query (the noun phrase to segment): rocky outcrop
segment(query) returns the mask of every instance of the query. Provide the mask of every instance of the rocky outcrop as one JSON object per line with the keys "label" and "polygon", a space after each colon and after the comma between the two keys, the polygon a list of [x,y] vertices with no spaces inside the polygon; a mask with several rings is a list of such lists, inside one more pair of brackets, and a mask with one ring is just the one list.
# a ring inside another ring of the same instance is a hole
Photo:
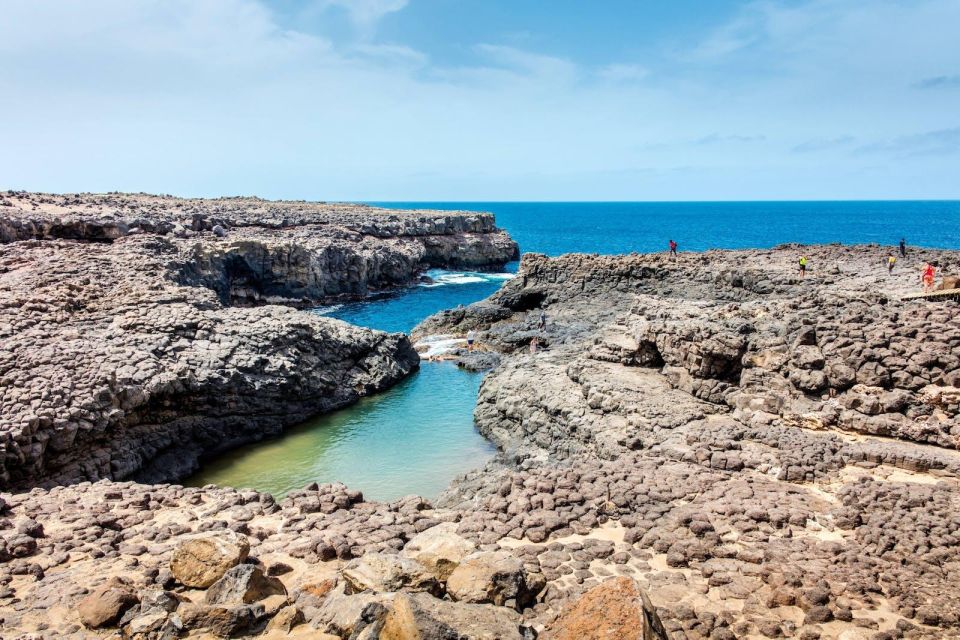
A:
{"label": "rocky outcrop", "polygon": [[[960,262],[958,252],[919,250],[903,263],[904,270],[887,274],[878,247],[803,247],[812,267],[803,280],[792,270],[798,247],[683,255],[675,262],[666,256],[525,256],[517,276],[484,302],[438,314],[420,325],[414,335],[477,333],[477,343],[503,360],[483,381],[475,413],[478,428],[501,447],[501,458],[454,485],[439,503],[464,513],[457,532],[512,549],[546,580],[545,602],[554,610],[600,577],[623,572],[648,592],[670,637],[840,637],[868,627],[871,637],[945,637],[960,629],[960,612],[944,593],[960,576],[954,569],[960,557],[954,512],[960,505],[960,415],[955,401],[960,362],[960,307],[955,302],[900,303],[902,296],[918,287],[914,266],[931,259],[945,266]],[[537,328],[541,308],[548,318],[544,331]],[[639,560],[640,577],[629,570]]]}
{"label": "rocky outcrop", "polygon": [[230,570],[236,567],[246,559],[249,553],[249,544],[245,537],[234,535],[230,536],[205,534],[182,542],[175,551],[171,560],[170,567],[173,577],[186,586],[197,588],[209,587],[220,580]]}
{"label": "rocky outcrop", "polygon": [[396,211],[361,205],[259,200],[254,198],[189,199],[141,194],[83,194],[63,195],[7,192],[0,207],[0,241],[65,239],[109,243],[132,235],[147,234],[191,240],[178,270],[182,283],[206,285],[217,291],[223,301],[246,304],[279,299],[305,305],[335,297],[364,297],[369,291],[411,283],[421,270],[431,267],[464,268],[494,268],[519,257],[518,247],[507,234],[496,227],[492,214],[472,212]]}
{"label": "rocky outcrop", "polygon": [[332,410],[397,382],[417,366],[418,357],[404,336],[376,332],[280,306],[241,309],[223,306],[210,288],[183,286],[170,276],[169,260],[182,248],[173,240],[139,236],[107,245],[57,241],[0,244],[0,369],[4,381],[0,393],[0,484],[17,487],[103,478],[136,478],[147,481],[173,480],[196,470],[200,457],[280,433],[283,428],[321,412]]}
{"label": "rocky outcrop", "polygon": [[255,199],[185,200],[168,197],[120,194],[68,196],[8,193],[0,210],[0,388],[0,487],[19,487],[105,478],[135,478],[148,482],[177,480],[196,470],[201,458],[241,444],[277,435],[288,426],[394,384],[418,366],[418,357],[405,337],[366,330],[288,308],[344,297],[361,297],[376,289],[409,283],[428,266],[495,267],[515,257],[517,245],[494,226],[491,215],[460,212],[395,212],[354,205],[272,202]]}

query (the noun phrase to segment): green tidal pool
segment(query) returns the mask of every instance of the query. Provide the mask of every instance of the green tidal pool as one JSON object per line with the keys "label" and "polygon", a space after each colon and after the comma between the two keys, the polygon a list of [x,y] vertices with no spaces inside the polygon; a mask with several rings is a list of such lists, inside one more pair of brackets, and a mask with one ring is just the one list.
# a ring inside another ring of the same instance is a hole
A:
{"label": "green tidal pool", "polygon": [[266,491],[278,497],[313,482],[341,482],[362,492],[367,499],[387,501],[411,494],[434,498],[458,475],[484,464],[495,453],[495,448],[481,436],[474,426],[472,415],[482,375],[465,371],[450,363],[423,363],[419,372],[386,392],[362,400],[348,408],[322,416],[288,430],[278,439],[251,444],[224,454],[209,462],[185,483],[190,486],[213,484]]}

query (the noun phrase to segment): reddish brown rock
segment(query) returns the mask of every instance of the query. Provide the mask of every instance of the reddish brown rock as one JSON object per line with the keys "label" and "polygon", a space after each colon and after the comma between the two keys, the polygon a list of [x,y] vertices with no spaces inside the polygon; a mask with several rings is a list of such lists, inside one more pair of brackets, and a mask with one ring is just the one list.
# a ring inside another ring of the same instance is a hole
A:
{"label": "reddish brown rock", "polygon": [[632,579],[620,577],[605,582],[587,592],[550,624],[542,636],[543,640],[669,640],[666,632],[649,598]]}
{"label": "reddish brown rock", "polygon": [[128,609],[138,603],[138,599],[131,586],[119,579],[113,578],[105,584],[97,588],[77,603],[77,611],[83,624],[87,627],[93,629],[110,626],[116,623]]}

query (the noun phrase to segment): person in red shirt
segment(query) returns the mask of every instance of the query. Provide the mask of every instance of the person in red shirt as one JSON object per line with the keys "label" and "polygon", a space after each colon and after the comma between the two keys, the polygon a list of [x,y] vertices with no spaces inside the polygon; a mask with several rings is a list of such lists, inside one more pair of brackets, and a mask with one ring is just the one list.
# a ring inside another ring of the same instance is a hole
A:
{"label": "person in red shirt", "polygon": [[677,249],[678,245],[677,244],[674,240],[670,239],[669,241],[669,245],[670,255],[675,259],[676,259],[677,253]]}
{"label": "person in red shirt", "polygon": [[925,263],[922,273],[923,290],[928,291],[932,290],[934,286],[935,276],[935,267],[929,263]]}

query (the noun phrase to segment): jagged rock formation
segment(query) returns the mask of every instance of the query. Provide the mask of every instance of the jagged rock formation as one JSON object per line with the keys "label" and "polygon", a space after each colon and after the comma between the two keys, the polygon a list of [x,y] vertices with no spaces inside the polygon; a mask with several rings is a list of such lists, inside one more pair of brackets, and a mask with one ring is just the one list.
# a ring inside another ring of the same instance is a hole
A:
{"label": "jagged rock formation", "polygon": [[268,202],[254,199],[184,200],[166,197],[117,195],[73,197],[7,193],[0,212],[0,310],[0,487],[25,487],[103,478],[170,481],[195,471],[200,457],[280,433],[285,427],[387,387],[415,369],[419,360],[406,337],[367,330],[281,306],[240,309],[236,305],[274,301],[304,304],[411,282],[426,266],[497,266],[515,256],[517,246],[484,214],[388,211],[356,206]]}

